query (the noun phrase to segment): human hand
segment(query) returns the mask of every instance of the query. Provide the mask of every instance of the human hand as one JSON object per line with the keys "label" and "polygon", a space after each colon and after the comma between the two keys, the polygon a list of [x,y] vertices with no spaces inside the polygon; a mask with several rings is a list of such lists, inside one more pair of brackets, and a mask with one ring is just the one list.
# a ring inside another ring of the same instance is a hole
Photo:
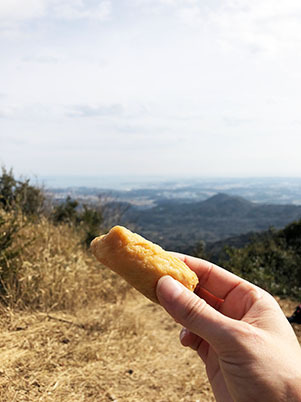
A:
{"label": "human hand", "polygon": [[259,401],[269,402],[284,401],[289,402],[301,401],[301,350],[297,339],[291,327],[275,299],[268,293],[254,285],[219,267],[204,260],[179,254],[175,254],[181,259],[199,276],[199,284],[194,293],[189,290],[169,276],[162,277],[157,283],[157,296],[161,304],[176,321],[184,326],[180,336],[182,344],[196,350],[206,366],[207,375],[212,387],[217,402],[236,401],[242,402]]}

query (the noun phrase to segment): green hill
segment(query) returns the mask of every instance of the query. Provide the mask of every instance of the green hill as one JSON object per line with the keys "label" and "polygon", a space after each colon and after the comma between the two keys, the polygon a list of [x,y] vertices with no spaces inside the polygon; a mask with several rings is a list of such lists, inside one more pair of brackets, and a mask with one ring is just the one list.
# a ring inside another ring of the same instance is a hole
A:
{"label": "green hill", "polygon": [[272,227],[279,229],[291,222],[301,218],[301,206],[291,205],[280,205],[255,203],[248,201],[241,197],[218,194],[202,202],[186,202],[175,200],[163,200],[158,202],[156,206],[146,209],[141,209],[133,207],[128,208],[122,219],[122,223],[131,225],[144,236],[166,248],[185,252],[190,251],[193,246],[201,240],[208,244],[251,232],[257,232],[266,230]]}

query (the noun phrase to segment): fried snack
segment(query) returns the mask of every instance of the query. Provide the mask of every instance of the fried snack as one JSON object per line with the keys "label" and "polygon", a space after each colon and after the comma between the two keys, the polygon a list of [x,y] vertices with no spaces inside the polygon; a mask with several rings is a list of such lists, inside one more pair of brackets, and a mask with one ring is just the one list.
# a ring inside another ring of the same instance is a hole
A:
{"label": "fried snack", "polygon": [[165,275],[169,275],[180,282],[192,292],[198,283],[198,279],[196,275],[186,264],[176,257],[165,251],[159,246],[145,239],[141,236],[121,226],[115,226],[110,230],[108,234],[97,237],[92,241],[91,246],[92,252],[100,262],[122,276],[131,285],[151,300],[158,303],[155,289],[158,279]]}

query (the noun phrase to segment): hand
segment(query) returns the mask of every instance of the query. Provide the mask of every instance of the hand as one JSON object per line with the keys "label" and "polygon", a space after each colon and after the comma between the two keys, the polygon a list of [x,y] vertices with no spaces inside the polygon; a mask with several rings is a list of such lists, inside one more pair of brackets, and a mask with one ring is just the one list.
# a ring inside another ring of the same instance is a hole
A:
{"label": "hand", "polygon": [[275,299],[265,291],[227,271],[204,260],[179,254],[175,254],[181,259],[199,276],[199,284],[194,294],[168,275],[163,277],[157,283],[157,296],[161,304],[176,321],[184,326],[180,336],[182,344],[196,350],[206,366],[207,374],[217,401],[237,401],[241,402],[260,401],[268,402],[285,401],[301,401],[301,350],[297,339],[291,327]]}

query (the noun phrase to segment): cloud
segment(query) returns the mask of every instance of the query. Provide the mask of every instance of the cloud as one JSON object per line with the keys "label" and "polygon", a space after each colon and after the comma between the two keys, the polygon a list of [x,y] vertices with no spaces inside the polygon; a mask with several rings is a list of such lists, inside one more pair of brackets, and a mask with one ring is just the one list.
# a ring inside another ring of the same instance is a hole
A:
{"label": "cloud", "polygon": [[75,20],[78,19],[90,19],[105,20],[110,16],[111,12],[111,0],[104,0],[98,3],[94,6],[90,6],[88,0],[52,0],[52,9],[57,19]]}
{"label": "cloud", "polygon": [[0,22],[3,23],[10,21],[24,20],[42,17],[46,13],[47,1],[45,0],[1,0],[0,5]]}
{"label": "cloud", "polygon": [[301,2],[297,0],[252,0],[231,0],[204,2],[197,0],[131,0],[131,5],[135,7],[138,12],[142,11],[146,14],[153,14],[157,16],[167,15],[192,28],[200,31],[204,35],[202,27],[206,26],[207,33],[212,32],[214,37],[224,50],[242,49],[252,54],[259,54],[264,53],[272,55],[288,48],[292,49],[296,46],[300,47],[301,39]]}
{"label": "cloud", "polygon": [[27,145],[31,146],[31,142],[26,138],[10,135],[3,135],[5,136],[1,136],[0,138],[3,144],[5,144],[5,147],[8,148],[18,146],[16,147]]}
{"label": "cloud", "polygon": [[96,4],[92,4],[89,0],[10,0],[1,0],[0,5],[0,25],[1,29],[8,29],[21,22],[48,17],[58,19],[68,20],[89,19],[105,20],[110,16],[111,10],[111,0],[104,0],[96,2]]}
{"label": "cloud", "polygon": [[256,119],[255,118],[247,117],[239,117],[235,116],[231,115],[233,116],[223,116],[222,119],[223,123],[228,127],[233,128],[240,128],[243,126],[249,126],[255,122],[256,122]]}
{"label": "cloud", "polygon": [[132,5],[136,6],[137,7],[151,7],[156,8],[160,7],[175,8],[191,6],[197,6],[202,7],[199,0],[131,0]]}
{"label": "cloud", "polygon": [[203,5],[197,0],[132,0],[134,5],[139,8],[144,8],[149,10],[147,11],[152,11],[156,12],[165,10],[169,13],[172,12],[177,15],[181,18],[186,14],[191,15],[199,14],[202,9],[204,9]]}
{"label": "cloud", "polygon": [[217,33],[221,43],[228,48],[239,48],[243,47],[253,53],[263,52],[273,54],[288,47],[293,47],[300,43],[301,37],[300,22],[301,24],[301,3],[296,0],[277,1],[271,0],[253,0],[252,2],[245,0],[226,0],[221,7],[211,11],[210,16],[210,23]]}
{"label": "cloud", "polygon": [[207,9],[202,3],[197,0],[131,0],[131,5],[135,7],[139,11],[145,14],[150,14],[160,15],[165,14],[170,15],[176,18],[182,22],[186,24],[199,24],[202,20],[202,18]]}
{"label": "cloud", "polygon": [[19,39],[21,36],[21,26],[23,22],[43,17],[46,12],[47,4],[46,0],[0,0],[0,37],[6,37],[15,39]]}
{"label": "cloud", "polygon": [[179,17],[181,21],[189,25],[194,24],[199,24],[203,22],[203,14],[201,10],[200,6],[192,4],[191,5],[181,6],[178,8],[176,13],[178,17]]}
{"label": "cloud", "polygon": [[[16,112],[16,108],[11,106],[1,106],[0,104],[0,119],[5,119],[14,117],[14,116]],[[0,95],[1,97],[1,93]]]}
{"label": "cloud", "polygon": [[22,61],[26,63],[40,63],[45,64],[43,63],[49,64],[58,63],[60,59],[57,57],[52,55],[40,54],[37,54],[33,55],[29,55],[22,58]]}
{"label": "cloud", "polygon": [[68,110],[67,115],[71,117],[91,117],[120,116],[123,112],[123,107],[121,104],[103,105],[90,105],[86,104],[88,105],[77,105],[69,107]]}

